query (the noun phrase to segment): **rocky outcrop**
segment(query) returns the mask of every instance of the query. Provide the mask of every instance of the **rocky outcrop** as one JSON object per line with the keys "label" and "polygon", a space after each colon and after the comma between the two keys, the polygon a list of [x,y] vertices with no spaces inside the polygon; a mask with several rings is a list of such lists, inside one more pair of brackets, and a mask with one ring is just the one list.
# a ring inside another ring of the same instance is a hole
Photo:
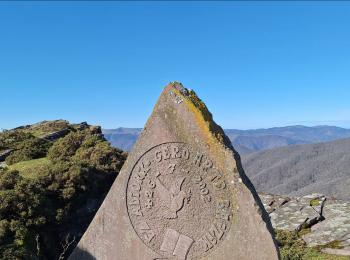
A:
{"label": "rocky outcrop", "polygon": [[[307,243],[308,247],[326,247],[321,251],[329,254],[350,255],[350,203],[337,199],[319,194],[313,194],[302,197],[284,197],[276,195],[264,194],[259,194],[265,208],[269,214],[273,227],[279,229],[289,231],[294,231],[298,232],[306,228],[311,228],[309,232],[301,237]],[[330,248],[326,245],[332,244],[336,245],[336,248]]]}
{"label": "rocky outcrop", "polygon": [[55,141],[59,139],[60,138],[64,137],[66,135],[71,131],[68,130],[63,130],[61,131],[53,132],[39,136],[41,137],[39,138],[43,138],[51,141]]}
{"label": "rocky outcrop", "polygon": [[2,151],[0,154],[0,162],[5,161],[6,157],[7,157],[13,152],[19,150],[17,149],[7,149],[9,150]]}
{"label": "rocky outcrop", "polygon": [[21,126],[11,129],[14,130],[19,130],[28,129],[32,126],[30,125],[23,125],[25,126]]}
{"label": "rocky outcrop", "polygon": [[88,126],[87,122],[81,122],[83,123],[76,124],[72,124],[73,127],[79,129],[77,130],[81,130],[81,131],[89,128],[89,124]]}

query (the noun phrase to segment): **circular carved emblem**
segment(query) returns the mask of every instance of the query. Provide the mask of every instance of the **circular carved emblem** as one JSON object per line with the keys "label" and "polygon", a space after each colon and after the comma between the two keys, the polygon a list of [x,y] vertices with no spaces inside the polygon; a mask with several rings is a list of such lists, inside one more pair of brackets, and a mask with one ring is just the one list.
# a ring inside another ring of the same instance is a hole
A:
{"label": "circular carved emblem", "polygon": [[189,145],[182,143],[166,143],[155,147],[144,154],[135,165],[129,177],[126,200],[128,213],[132,224],[135,231],[144,244],[159,254],[170,260],[195,260],[207,255],[214,250],[226,236],[231,224],[233,208],[231,198],[232,194],[227,184],[221,168],[212,161],[210,157],[205,154],[198,152]]}

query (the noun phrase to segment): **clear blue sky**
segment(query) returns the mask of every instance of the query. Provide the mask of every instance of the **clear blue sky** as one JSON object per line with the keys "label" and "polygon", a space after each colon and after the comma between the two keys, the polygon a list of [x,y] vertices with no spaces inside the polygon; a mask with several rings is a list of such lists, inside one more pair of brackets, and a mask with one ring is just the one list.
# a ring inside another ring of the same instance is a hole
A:
{"label": "clear blue sky", "polygon": [[214,2],[186,1],[164,2],[121,2],[117,1],[95,2],[71,1],[6,2],[0,1],[0,128],[7,129],[44,120],[65,119],[72,123],[85,122],[105,128],[130,127],[143,127],[165,84],[171,81],[181,81],[185,87],[193,89],[206,104],[214,116],[214,120],[224,128],[248,129],[301,124],[308,126],[329,124],[350,129],[350,2],[302,1],[263,2],[257,1],[242,2],[234,1]]}

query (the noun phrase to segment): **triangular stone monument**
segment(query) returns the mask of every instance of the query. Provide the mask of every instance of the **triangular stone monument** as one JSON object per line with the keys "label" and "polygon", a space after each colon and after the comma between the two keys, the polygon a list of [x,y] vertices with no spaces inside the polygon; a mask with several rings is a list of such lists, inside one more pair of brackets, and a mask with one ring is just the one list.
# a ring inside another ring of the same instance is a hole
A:
{"label": "triangular stone monument", "polygon": [[205,105],[193,91],[185,89],[179,82],[173,82],[166,85],[155,106],[153,111],[122,169],[95,217],[71,256],[69,260],[238,260],[270,260],[279,259],[279,253],[269,218],[253,186],[243,171],[239,155],[234,150],[229,140],[221,128],[213,121],[212,116]]}

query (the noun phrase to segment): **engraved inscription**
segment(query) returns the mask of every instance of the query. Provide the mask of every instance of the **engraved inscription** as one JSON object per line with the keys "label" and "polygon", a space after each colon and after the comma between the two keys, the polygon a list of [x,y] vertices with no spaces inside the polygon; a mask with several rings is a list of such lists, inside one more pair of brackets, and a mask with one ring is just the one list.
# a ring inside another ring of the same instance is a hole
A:
{"label": "engraved inscription", "polygon": [[129,177],[126,194],[126,203],[129,217],[135,231],[144,244],[160,255],[169,260],[197,260],[211,253],[224,240],[233,220],[234,207],[231,200],[232,192],[227,184],[223,170],[207,155],[198,151],[189,145],[182,143],[165,143],[152,148],[142,156],[135,165]]}

